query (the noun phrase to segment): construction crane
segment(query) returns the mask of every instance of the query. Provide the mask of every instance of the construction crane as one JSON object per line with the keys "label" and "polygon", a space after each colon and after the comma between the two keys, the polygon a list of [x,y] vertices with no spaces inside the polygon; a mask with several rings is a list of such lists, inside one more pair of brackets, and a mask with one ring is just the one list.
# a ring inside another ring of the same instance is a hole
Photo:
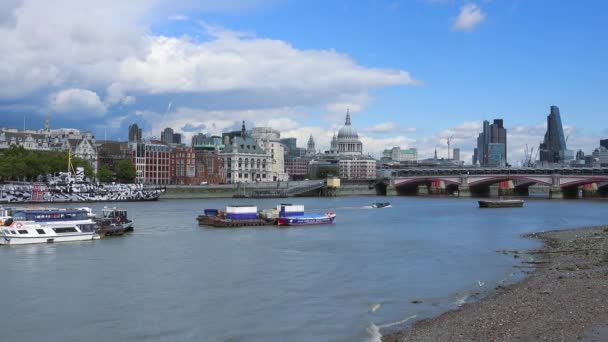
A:
{"label": "construction crane", "polygon": [[453,135],[450,136],[446,138],[447,142],[448,150],[447,155],[447,159],[450,160],[450,149],[451,143],[453,139]]}

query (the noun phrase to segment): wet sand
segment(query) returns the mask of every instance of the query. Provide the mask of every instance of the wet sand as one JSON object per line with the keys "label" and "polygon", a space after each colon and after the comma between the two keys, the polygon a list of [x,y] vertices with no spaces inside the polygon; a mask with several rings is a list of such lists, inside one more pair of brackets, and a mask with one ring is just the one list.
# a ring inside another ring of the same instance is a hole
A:
{"label": "wet sand", "polygon": [[[544,232],[526,235],[526,237],[542,239],[544,247],[538,250],[523,251],[534,258],[531,263],[528,258],[522,258],[522,265],[536,266],[525,279],[519,283],[504,287],[498,286],[495,292],[478,302],[467,304],[436,317],[418,321],[405,330],[383,336],[383,342],[411,341],[608,341],[608,226],[596,227]],[[504,251],[517,257],[522,252],[514,251]]]}

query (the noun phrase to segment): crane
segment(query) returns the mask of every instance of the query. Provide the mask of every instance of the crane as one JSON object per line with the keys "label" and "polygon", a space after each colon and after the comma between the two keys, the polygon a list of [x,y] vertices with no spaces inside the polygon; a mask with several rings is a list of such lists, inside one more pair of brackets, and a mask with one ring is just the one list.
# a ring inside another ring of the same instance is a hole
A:
{"label": "crane", "polygon": [[447,159],[450,160],[450,149],[451,143],[453,139],[453,135],[450,136],[446,138],[447,142],[448,150],[447,155]]}

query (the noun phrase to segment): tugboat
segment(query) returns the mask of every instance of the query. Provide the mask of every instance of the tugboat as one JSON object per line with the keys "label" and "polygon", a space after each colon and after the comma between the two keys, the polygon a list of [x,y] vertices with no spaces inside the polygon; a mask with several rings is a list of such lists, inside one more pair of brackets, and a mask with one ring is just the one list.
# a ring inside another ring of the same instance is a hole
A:
{"label": "tugboat", "polygon": [[279,216],[276,221],[278,226],[284,225],[295,226],[308,225],[329,224],[333,223],[336,217],[336,214],[332,212],[328,212],[324,214],[304,215],[304,205],[281,204],[276,207],[279,214]]}
{"label": "tugboat", "polygon": [[133,221],[128,219],[128,210],[115,207],[111,208],[105,207],[102,210],[102,217],[113,221],[123,226],[125,230],[125,232],[129,232],[133,231]]}
{"label": "tugboat", "polygon": [[390,203],[388,202],[375,202],[373,203],[372,204],[372,208],[383,208],[392,207]]}

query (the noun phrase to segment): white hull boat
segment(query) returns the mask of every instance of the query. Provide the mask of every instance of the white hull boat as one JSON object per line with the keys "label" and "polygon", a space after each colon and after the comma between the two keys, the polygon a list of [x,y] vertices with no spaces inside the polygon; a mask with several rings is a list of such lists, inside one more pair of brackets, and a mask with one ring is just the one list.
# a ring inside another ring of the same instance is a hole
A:
{"label": "white hull boat", "polygon": [[95,233],[96,223],[87,216],[87,211],[80,209],[24,209],[14,208],[12,214],[7,220],[6,216],[3,224],[0,228],[0,245],[13,245],[80,241],[100,239],[99,235]]}

